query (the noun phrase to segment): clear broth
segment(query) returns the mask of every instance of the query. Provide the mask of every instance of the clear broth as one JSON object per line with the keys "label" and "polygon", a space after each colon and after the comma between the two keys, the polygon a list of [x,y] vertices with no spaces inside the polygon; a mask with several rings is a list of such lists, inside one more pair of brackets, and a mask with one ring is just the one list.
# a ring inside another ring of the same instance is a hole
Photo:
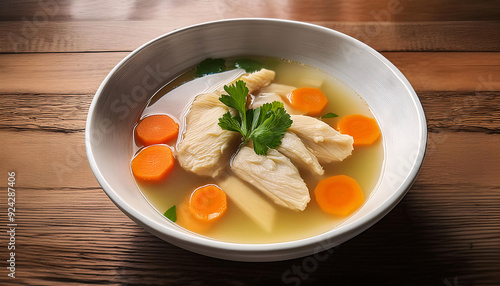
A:
{"label": "clear broth", "polygon": [[[226,214],[206,232],[200,235],[222,241],[240,243],[271,243],[291,241],[311,237],[331,230],[348,218],[342,217],[336,217],[322,211],[317,204],[314,195],[314,188],[321,179],[336,175],[347,175],[355,179],[361,187],[366,201],[377,183],[381,172],[383,157],[382,139],[368,147],[358,147],[354,149],[353,154],[341,162],[324,164],[325,174],[321,176],[315,175],[306,170],[299,170],[309,189],[312,198],[306,209],[301,212],[294,211],[276,205],[277,213],[274,230],[269,233],[262,229],[229,200]],[[322,119],[333,127],[339,119],[346,115],[353,114],[362,114],[370,117],[374,117],[364,100],[353,90],[338,80],[320,70],[295,62],[264,57],[247,57],[264,63],[264,67],[272,69],[277,73],[274,82],[299,87],[319,87],[327,97],[329,101],[324,113],[332,112],[340,116],[336,118]],[[157,185],[138,184],[139,188],[144,196],[157,211],[162,214],[173,205],[179,206],[191,196],[192,191],[201,186],[209,184],[216,184],[212,178],[199,176],[188,172],[177,165],[164,183]],[[152,99],[150,105],[176,87],[194,78],[194,69],[184,73],[158,91]],[[134,151],[139,150],[140,146],[134,146]],[[175,146],[176,142],[170,142],[169,146]],[[178,118],[178,122],[182,124],[183,120]],[[182,125],[180,130],[184,129]]]}

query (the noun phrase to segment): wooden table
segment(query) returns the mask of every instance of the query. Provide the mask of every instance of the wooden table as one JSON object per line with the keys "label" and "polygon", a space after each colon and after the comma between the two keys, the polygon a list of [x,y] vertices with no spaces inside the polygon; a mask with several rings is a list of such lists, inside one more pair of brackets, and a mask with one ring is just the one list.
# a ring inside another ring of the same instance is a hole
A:
{"label": "wooden table", "polygon": [[[322,1],[305,0],[205,1],[184,0],[156,1],[93,1],[59,0],[25,1],[9,0],[0,2],[0,171],[1,175],[0,210],[0,284],[53,285],[97,284],[102,285],[179,285],[183,284],[248,285],[393,285],[500,285],[500,2],[495,0],[466,1],[356,0]],[[337,30],[357,38],[378,50],[403,72],[417,91],[426,113],[429,131],[427,155],[418,178],[406,197],[392,212],[371,228],[353,239],[322,254],[327,260],[312,262],[311,258],[269,263],[243,263],[219,260],[195,254],[171,245],[146,232],[127,217],[109,200],[93,176],[86,159],[84,144],[85,119],[93,95],[108,72],[131,51],[152,38],[185,26],[212,20],[236,17],[267,17],[305,21]],[[16,208],[15,247],[16,279],[8,277],[9,244],[7,199],[8,172],[15,172]]]}

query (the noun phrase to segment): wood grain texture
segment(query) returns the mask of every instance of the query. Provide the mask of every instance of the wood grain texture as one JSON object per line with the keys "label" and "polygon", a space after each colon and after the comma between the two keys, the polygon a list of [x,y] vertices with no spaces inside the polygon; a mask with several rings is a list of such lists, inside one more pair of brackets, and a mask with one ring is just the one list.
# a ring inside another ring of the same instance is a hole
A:
{"label": "wood grain texture", "polygon": [[[0,130],[17,131],[40,131],[69,133],[84,132],[87,112],[93,98],[93,94],[68,95],[50,94],[39,94],[35,96],[31,94],[6,94],[1,97],[0,116]],[[460,132],[473,132],[500,133],[500,92],[490,91],[464,92],[418,91],[418,95],[426,113],[429,132],[455,131]]]}
{"label": "wood grain texture", "polygon": [[39,21],[44,21],[44,12],[48,19],[55,21],[67,20],[78,21],[118,20],[125,21],[158,20],[180,22],[185,21],[189,18],[196,18],[203,21],[212,20],[214,16],[221,18],[260,17],[294,19],[304,21],[341,21],[345,22],[360,21],[372,21],[376,20],[405,22],[412,21],[479,21],[498,20],[500,16],[500,5],[498,1],[492,0],[481,0],[472,2],[465,0],[447,0],[422,2],[409,0],[375,0],[371,1],[355,0],[324,1],[282,0],[267,1],[263,0],[247,1],[217,0],[205,1],[189,0],[181,1],[173,0],[159,1],[115,0],[109,1],[47,0],[43,1],[29,0],[8,0],[0,2],[0,19],[11,21],[19,21],[24,17],[29,20],[39,16]]}
{"label": "wood grain texture", "polygon": [[[128,54],[124,52],[116,52],[112,53],[70,53],[14,54],[8,54],[0,55],[0,70],[6,70],[10,72],[2,74],[2,83],[0,87],[0,94],[91,94],[95,92],[106,76],[116,64]],[[500,53],[488,52],[467,53],[453,52],[387,52],[382,54],[390,60],[396,67],[400,69],[417,91],[500,91],[500,78],[494,75],[500,74]],[[65,77],[63,81],[58,75],[64,70]]]}
{"label": "wood grain texture", "polygon": [[462,131],[492,133],[500,133],[500,93],[496,92],[480,91],[473,92],[418,92],[419,98],[424,108],[426,114],[428,130],[431,132],[449,131],[464,132]]}
{"label": "wood grain texture", "polygon": [[[297,275],[284,275],[295,267],[307,267],[307,258],[271,263],[245,263],[224,261],[191,253],[164,242],[144,231],[121,213],[110,201],[100,189],[72,189],[63,188],[54,190],[18,188],[20,233],[18,241],[19,276],[24,283],[34,285],[75,284],[89,283],[101,285],[116,284],[139,285],[158,285],[165,281],[177,285],[193,284],[200,285],[261,285],[268,283],[279,285]],[[500,190],[494,187],[470,188],[463,185],[421,184],[423,180],[419,178],[409,194],[391,213],[370,229],[352,240],[321,254],[326,260],[318,262],[317,267],[303,281],[305,285],[333,279],[340,284],[435,285],[457,277],[462,286],[479,279],[485,283],[494,283],[500,277],[494,271],[500,260],[499,239],[498,235]],[[0,200],[6,199],[2,192]],[[354,268],[357,275],[351,275]],[[5,230],[3,222],[0,230]],[[3,276],[0,281],[7,281]]]}
{"label": "wood grain texture", "polygon": [[[76,22],[60,21],[50,21],[32,32],[23,28],[23,21],[8,21],[0,22],[0,34],[5,39],[0,42],[0,53],[22,53],[45,52],[132,51],[148,41],[164,34],[189,25],[203,23],[202,19],[194,17],[185,19],[186,22],[172,21],[83,21]],[[313,21],[312,23],[342,32],[367,44],[379,51],[500,51],[500,22],[496,21],[440,22],[351,22]],[[216,18],[210,20],[220,20]]]}
{"label": "wood grain texture", "polygon": [[34,96],[31,94],[17,94],[15,95],[2,95],[0,110],[0,130],[14,130],[21,131],[40,130],[54,132],[72,133],[75,132],[84,132],[87,113],[94,95],[93,94],[81,95],[65,95],[41,94]]}
{"label": "wood grain texture", "polygon": [[[99,186],[92,174],[86,158],[83,132],[72,133],[32,131],[27,132],[7,131],[0,131],[3,147],[0,153],[0,172],[7,173],[10,169],[18,173],[20,187],[37,189],[45,187],[52,189],[57,188],[98,188]],[[449,183],[492,187],[500,185],[500,179],[497,175],[500,168],[500,151],[497,147],[500,142],[500,134],[487,134],[479,132],[464,132],[442,131],[429,134],[429,139],[426,157],[419,176],[432,184],[441,184]],[[0,186],[6,186],[6,182],[0,182]]]}
{"label": "wood grain texture", "polygon": [[[35,188],[47,188],[51,189],[63,187],[74,188],[98,188],[99,185],[93,175],[87,160],[85,149],[84,132],[72,133],[31,131],[33,132],[17,132],[1,131],[2,147],[0,154],[1,163],[0,170],[4,174],[10,171],[15,171],[18,178],[18,187]],[[6,186],[6,181],[0,184],[2,186]]]}
{"label": "wood grain texture", "polygon": [[[2,191],[6,186],[6,171],[16,171],[17,185],[16,280],[8,279],[4,261],[0,266],[0,285],[340,285],[500,285],[500,122],[500,2],[493,0],[465,1],[363,0],[315,1],[308,0],[244,1],[221,0],[151,1],[0,0],[0,170]],[[245,263],[225,261],[195,254],[166,243],[143,230],[122,213],[103,192],[92,173],[85,154],[84,135],[86,115],[94,93],[110,70],[131,51],[152,38],[188,25],[234,17],[267,17],[305,21],[340,31],[361,40],[380,51],[404,73],[416,90],[426,113],[429,133],[426,156],[417,180],[400,204],[382,220],[360,235],[339,246],[319,254],[324,260],[318,261],[314,256],[272,263]],[[8,258],[6,228],[7,192],[0,191],[0,261]]]}

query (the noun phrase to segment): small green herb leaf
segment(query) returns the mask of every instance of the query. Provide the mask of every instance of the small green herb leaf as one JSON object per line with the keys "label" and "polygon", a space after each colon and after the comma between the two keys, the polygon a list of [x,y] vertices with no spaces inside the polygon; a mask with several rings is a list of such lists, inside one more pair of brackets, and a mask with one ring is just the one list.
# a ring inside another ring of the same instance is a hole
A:
{"label": "small green herb leaf", "polygon": [[[226,113],[223,117],[219,119],[219,126],[226,130],[233,131],[238,130],[245,138],[246,141],[247,139],[244,135],[248,133],[248,129],[246,117],[246,104],[247,96],[249,91],[244,81],[239,80],[232,85],[225,85],[224,89],[228,94],[222,94],[219,100],[227,106],[238,110],[239,116],[232,117],[229,122],[229,118],[231,115]],[[240,128],[235,128],[236,122],[239,124]]]}
{"label": "small green herb leaf", "polygon": [[248,92],[245,82],[241,81],[237,81],[234,85],[224,86],[227,95],[223,94],[220,99],[224,104],[238,111],[239,116],[233,116],[228,112],[223,115],[219,120],[219,125],[222,129],[241,133],[245,144],[252,139],[255,152],[260,155],[266,155],[269,148],[275,148],[279,146],[284,135],[292,123],[290,116],[285,110],[282,102],[275,101],[271,103],[267,103],[255,109],[246,110],[246,99]]}
{"label": "small green herb leaf", "polygon": [[237,132],[242,133],[241,126],[241,117],[237,116],[232,117],[230,113],[231,112],[226,112],[219,120],[219,125],[222,129]]}
{"label": "small green herb leaf", "polygon": [[320,117],[323,118],[334,118],[340,116],[334,113],[328,113]]}
{"label": "small green herb leaf", "polygon": [[173,222],[176,222],[177,218],[176,211],[176,207],[174,204],[172,207],[167,210],[164,214],[164,216]]}
{"label": "small green herb leaf", "polygon": [[[283,103],[276,101],[270,104],[268,103],[263,105],[260,112],[261,116],[261,124],[253,130],[250,136],[254,144],[254,149],[257,154],[266,156],[268,148],[275,148],[281,145],[281,141],[286,131],[291,125],[293,121],[290,118],[290,116],[283,107]],[[281,107],[275,108],[265,112],[265,105],[272,105],[281,105]]]}
{"label": "small green herb leaf", "polygon": [[235,84],[231,85],[225,85],[224,88],[227,94],[222,94],[220,101],[229,107],[236,109],[244,118],[245,113],[247,96],[249,92],[248,88],[246,86],[245,82],[240,80],[235,82]]}
{"label": "small green herb leaf", "polygon": [[239,59],[234,62],[234,66],[237,68],[239,68],[243,69],[247,72],[249,73],[257,71],[262,69],[263,68],[263,64],[259,62],[253,60],[247,59]]}
{"label": "small green herb leaf", "polygon": [[217,59],[208,58],[204,60],[196,67],[195,75],[196,77],[200,77],[211,74],[218,73],[219,73],[226,70],[225,61],[225,60],[221,58]]}

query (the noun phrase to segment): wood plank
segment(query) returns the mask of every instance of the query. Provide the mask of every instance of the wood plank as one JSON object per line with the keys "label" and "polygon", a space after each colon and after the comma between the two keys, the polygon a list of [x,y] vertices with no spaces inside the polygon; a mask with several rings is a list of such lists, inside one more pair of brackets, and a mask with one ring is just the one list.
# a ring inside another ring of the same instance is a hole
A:
{"label": "wood plank", "polygon": [[[35,31],[31,32],[25,28],[25,22],[19,21],[8,21],[0,22],[0,35],[4,35],[4,40],[0,42],[0,52],[5,53],[34,52],[72,52],[95,51],[131,51],[150,40],[179,28],[194,24],[203,23],[202,19],[193,17],[178,21],[82,21],[78,22],[58,21],[50,21]],[[326,21],[312,21],[311,23],[319,25],[345,33],[364,42],[379,51],[500,51],[500,22],[473,21],[465,22],[342,22]]]}
{"label": "wood plank", "polygon": [[[12,131],[0,131],[3,146],[0,152],[0,173],[14,170],[18,175],[18,183],[20,187],[29,188],[38,188],[43,187],[52,189],[63,188],[100,188],[92,173],[86,157],[83,132],[71,133],[31,131],[20,132]],[[498,147],[500,143],[500,134],[487,134],[476,132],[455,132],[444,131],[429,134],[428,148],[424,162],[418,178],[430,184],[442,184],[445,179],[456,184],[490,187],[500,186],[500,178],[497,173],[500,168],[500,151]],[[0,186],[6,186],[6,182],[0,182]]]}
{"label": "wood plank", "polygon": [[[77,95],[39,94],[35,95],[27,94],[18,95],[3,95],[0,99],[0,130],[25,131],[34,131],[63,132],[68,133],[84,131],[86,118],[93,94]],[[429,132],[440,132],[444,131],[500,133],[500,92],[423,92],[418,93],[426,114]]]}
{"label": "wood plank", "polygon": [[[404,200],[389,214],[374,226],[355,238],[335,248],[321,254],[325,261],[317,261],[317,267],[309,273],[304,271],[314,256],[286,261],[267,263],[244,263],[219,260],[191,253],[166,243],[144,231],[118,210],[100,189],[70,189],[50,190],[17,188],[19,235],[16,239],[17,280],[30,285],[51,285],[58,283],[124,284],[131,285],[160,284],[166,281],[179,284],[199,283],[205,279],[222,284],[271,283],[275,285],[285,283],[298,274],[285,274],[298,266],[308,275],[303,282],[310,283],[331,279],[346,283],[356,283],[370,282],[376,284],[433,285],[458,276],[460,282],[490,283],[499,279],[496,267],[500,262],[500,224],[499,215],[500,189],[483,187],[468,188],[450,181],[449,184],[427,184],[426,180],[419,179]],[[2,191],[0,200],[5,201],[7,195]],[[5,233],[5,224],[0,224],[0,232]],[[7,279],[2,275],[0,282]]]}
{"label": "wood plank", "polygon": [[500,93],[495,92],[420,92],[418,94],[426,115],[428,128],[429,132],[455,131],[460,132],[466,131],[492,133],[500,133]]}
{"label": "wood plank", "polygon": [[461,132],[457,133],[442,131],[444,132],[429,133],[426,153],[424,161],[418,177],[421,180],[430,184],[451,184],[478,185],[491,187],[500,186],[500,177],[498,177],[498,170],[500,170],[500,150],[498,147],[500,144],[500,134],[468,133]]}
{"label": "wood plank", "polygon": [[379,19],[386,21],[476,21],[498,20],[500,8],[498,1],[492,0],[481,0],[472,2],[465,0],[447,0],[426,2],[406,0],[376,0],[367,2],[362,0],[319,1],[287,0],[276,0],[271,2],[263,0],[257,0],[249,2],[224,0],[204,1],[189,0],[183,1],[153,1],[139,2],[132,0],[93,1],[61,0],[32,1],[9,0],[0,2],[0,19],[10,21],[19,21],[24,17],[30,21],[37,20],[43,22],[45,18],[50,21],[65,21],[128,20],[132,21],[149,20],[162,20],[166,22],[175,22],[191,18],[200,19],[204,21],[219,18],[261,17],[295,19],[305,21],[373,21]]}
{"label": "wood plank", "polygon": [[[118,62],[129,53],[115,52],[117,53],[78,53],[34,54],[6,54],[0,55],[0,69],[10,71],[2,74],[0,89],[0,94],[91,94],[95,92],[105,77]],[[417,92],[426,91],[500,91],[500,79],[494,75],[500,74],[500,53],[471,53],[449,52],[445,53],[435,52],[387,52],[382,54],[404,73]],[[62,72],[64,76],[64,80],[60,77]]]}
{"label": "wood plank", "polygon": [[495,75],[500,74],[500,65],[495,64],[500,61],[500,53],[456,53],[452,52],[442,53],[397,53],[381,53],[386,57],[405,75],[417,92],[422,91],[493,91],[500,90],[500,79]]}
{"label": "wood plank", "polygon": [[[2,74],[0,89],[0,93],[7,94],[21,94],[26,93],[39,94],[44,93],[67,94],[90,94],[95,93],[101,83],[114,66],[120,62],[129,53],[94,53],[86,54],[65,53],[61,54],[22,54],[0,55],[0,70],[10,72]],[[64,73],[64,79],[60,76]]]}
{"label": "wood plank", "polygon": [[4,129],[21,131],[38,130],[69,133],[74,132],[84,132],[87,114],[94,94],[80,95],[66,95],[40,94],[36,95],[26,94],[18,95],[3,95],[0,99],[0,130]]}
{"label": "wood plank", "polygon": [[[94,177],[87,160],[85,149],[84,132],[73,133],[53,132],[42,132],[38,131],[28,132],[18,132],[0,131],[0,137],[2,141],[2,148],[0,151],[0,171],[5,173],[12,171],[16,171],[17,187],[36,188],[46,188],[50,189],[63,187],[74,188],[99,188],[99,184]],[[0,185],[5,186],[6,182],[1,182]]]}

